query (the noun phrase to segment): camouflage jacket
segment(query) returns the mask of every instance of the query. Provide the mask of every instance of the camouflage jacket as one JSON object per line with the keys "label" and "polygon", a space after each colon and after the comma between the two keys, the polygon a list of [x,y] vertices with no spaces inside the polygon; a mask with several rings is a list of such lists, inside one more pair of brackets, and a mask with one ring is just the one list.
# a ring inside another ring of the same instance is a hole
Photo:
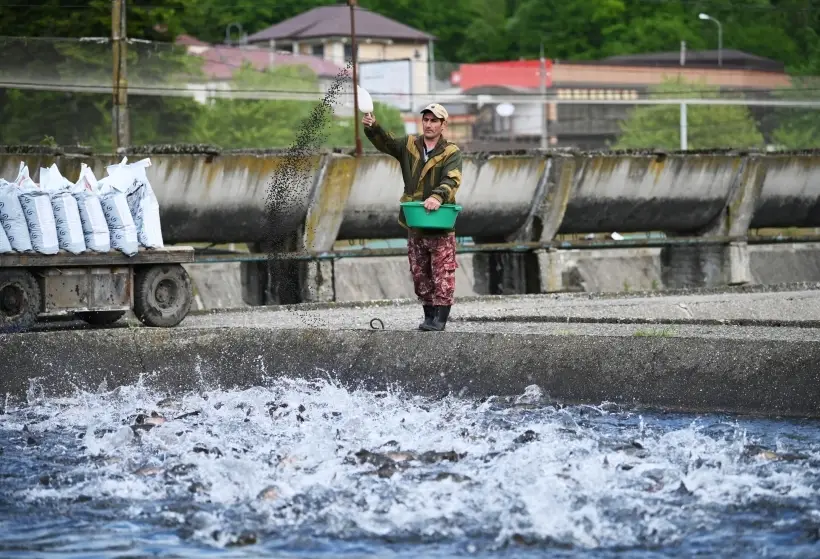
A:
{"label": "camouflage jacket", "polygon": [[[423,160],[424,146],[423,136],[409,135],[397,138],[375,123],[372,127],[364,127],[365,134],[376,149],[397,159],[400,165],[404,184],[404,191],[399,202],[422,201],[433,195],[443,204],[456,204],[456,193],[462,181],[462,153],[455,144],[442,138],[428,155],[427,162]],[[427,231],[423,232],[414,230],[413,233],[425,236],[447,236],[455,231]],[[400,207],[398,219],[402,227],[409,230],[402,210]]]}

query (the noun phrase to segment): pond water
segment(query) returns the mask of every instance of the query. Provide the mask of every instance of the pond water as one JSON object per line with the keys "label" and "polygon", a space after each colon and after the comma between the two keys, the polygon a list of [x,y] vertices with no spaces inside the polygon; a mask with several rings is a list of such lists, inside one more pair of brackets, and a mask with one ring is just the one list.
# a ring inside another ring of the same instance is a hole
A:
{"label": "pond water", "polygon": [[731,556],[804,557],[820,555],[820,426],[819,422],[653,413],[607,404],[564,407],[553,402],[535,385],[516,398],[430,400],[396,392],[351,391],[328,381],[277,380],[264,387],[233,391],[215,390],[168,396],[139,385],[58,398],[42,398],[32,389],[26,404],[7,402],[0,417],[0,553],[5,557],[144,557],[148,556],[225,557],[542,557],[608,557]]}

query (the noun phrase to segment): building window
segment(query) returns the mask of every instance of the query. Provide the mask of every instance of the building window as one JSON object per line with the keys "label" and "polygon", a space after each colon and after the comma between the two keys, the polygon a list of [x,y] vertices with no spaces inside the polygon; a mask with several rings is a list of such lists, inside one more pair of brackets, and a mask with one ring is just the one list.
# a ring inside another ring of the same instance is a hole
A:
{"label": "building window", "polygon": [[[344,56],[345,60],[351,59],[352,57],[352,47],[349,43],[344,45]],[[357,43],[356,55],[357,53],[357,59],[358,61],[359,51],[359,46]]]}
{"label": "building window", "polygon": [[324,44],[315,44],[313,45],[312,46],[312,55],[315,56],[320,57],[324,57]]}

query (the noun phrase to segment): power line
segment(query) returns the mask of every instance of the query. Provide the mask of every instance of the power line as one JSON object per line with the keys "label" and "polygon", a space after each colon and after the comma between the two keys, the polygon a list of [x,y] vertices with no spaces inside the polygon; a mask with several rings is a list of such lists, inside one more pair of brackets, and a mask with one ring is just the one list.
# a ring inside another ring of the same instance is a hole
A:
{"label": "power line", "polygon": [[[427,93],[426,98],[452,103],[477,104],[491,104],[508,103],[517,104],[540,103],[545,100],[551,104],[584,105],[706,105],[724,105],[820,108],[820,98],[800,100],[764,99],[688,98],[673,97],[667,98],[607,99],[563,99],[553,96],[545,99],[538,94],[514,94],[468,95],[456,92],[450,93]],[[206,93],[210,98],[262,100],[319,101],[324,93],[319,90],[312,92],[293,90],[259,89],[245,89],[241,88],[221,89],[199,84],[182,87],[158,86],[129,86],[129,95],[138,95],[196,97],[197,93]],[[61,84],[38,82],[10,82],[0,81],[0,88],[83,93],[112,93],[112,86],[86,84]],[[383,93],[373,92],[373,95],[393,95],[393,93]],[[352,98],[352,92],[341,96]]]}

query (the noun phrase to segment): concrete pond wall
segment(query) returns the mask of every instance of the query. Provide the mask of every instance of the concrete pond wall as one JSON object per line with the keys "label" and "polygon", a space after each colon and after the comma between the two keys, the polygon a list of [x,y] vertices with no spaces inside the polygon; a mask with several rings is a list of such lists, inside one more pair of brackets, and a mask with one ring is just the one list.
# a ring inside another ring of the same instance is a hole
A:
{"label": "concrete pond wall", "polygon": [[[820,154],[814,152],[786,153],[596,153],[548,151],[523,154],[465,154],[463,180],[457,199],[464,209],[458,219],[458,234],[479,239],[547,241],[559,233],[663,231],[674,234],[692,234],[712,229],[740,234],[750,227],[820,227]],[[327,251],[336,240],[392,238],[403,236],[396,220],[402,185],[397,161],[383,154],[366,154],[359,158],[341,154],[320,154],[296,161],[280,154],[226,152],[202,154],[150,153],[129,155],[130,162],[150,156],[149,178],[159,198],[164,237],[168,243],[201,242],[261,242],[273,234],[289,234],[301,229],[301,245],[309,250]],[[81,163],[89,164],[99,179],[105,175],[105,166],[118,162],[121,156],[72,154],[0,152],[0,177],[13,181],[23,160],[37,181],[40,168],[56,163],[66,178],[77,180]]]}
{"label": "concrete pond wall", "polygon": [[682,337],[572,336],[462,332],[431,333],[396,330],[374,331],[360,330],[284,329],[230,327],[161,329],[135,328],[0,335],[0,392],[15,403],[29,397],[69,395],[77,390],[109,390],[138,381],[164,393],[185,393],[205,389],[230,389],[264,385],[277,377],[333,379],[347,387],[380,390],[395,388],[435,398],[450,394],[461,397],[514,396],[533,383],[560,402],[597,404],[612,402],[694,412],[728,412],[818,418],[820,407],[816,365],[820,359],[820,342],[809,341]]}
{"label": "concrete pond wall", "polygon": [[[820,152],[762,153],[733,151],[670,153],[567,152],[558,150],[509,154],[466,153],[458,201],[464,208],[457,222],[458,234],[483,242],[550,242],[559,234],[663,231],[673,236],[721,235],[739,237],[758,227],[820,227]],[[398,163],[387,155],[368,153],[360,158],[326,152],[294,161],[281,153],[242,152],[176,153],[129,153],[129,161],[151,158],[148,175],[159,199],[164,240],[169,244],[192,242],[263,242],[273,235],[288,239],[288,250],[330,251],[339,240],[394,238],[404,235],[396,220],[402,187]],[[815,248],[779,245],[764,249],[739,244],[729,247],[671,247],[664,249],[558,250],[525,261],[519,256],[462,255],[456,293],[506,293],[576,289],[596,291],[820,280]],[[333,276],[333,285],[321,287],[319,299],[350,300],[413,295],[404,257],[339,260],[332,272],[324,270],[321,277]],[[242,276],[240,264],[188,266],[201,287],[198,308],[241,305],[244,301],[264,301],[262,280],[250,287],[250,297],[239,293],[258,272]],[[12,153],[15,149],[0,149],[0,177],[13,181],[22,160],[38,181],[40,168],[56,163],[65,177],[75,181],[84,162],[101,178],[106,166],[122,160],[120,155],[73,154],[36,148],[37,153]],[[315,278],[305,271],[304,293]]]}

